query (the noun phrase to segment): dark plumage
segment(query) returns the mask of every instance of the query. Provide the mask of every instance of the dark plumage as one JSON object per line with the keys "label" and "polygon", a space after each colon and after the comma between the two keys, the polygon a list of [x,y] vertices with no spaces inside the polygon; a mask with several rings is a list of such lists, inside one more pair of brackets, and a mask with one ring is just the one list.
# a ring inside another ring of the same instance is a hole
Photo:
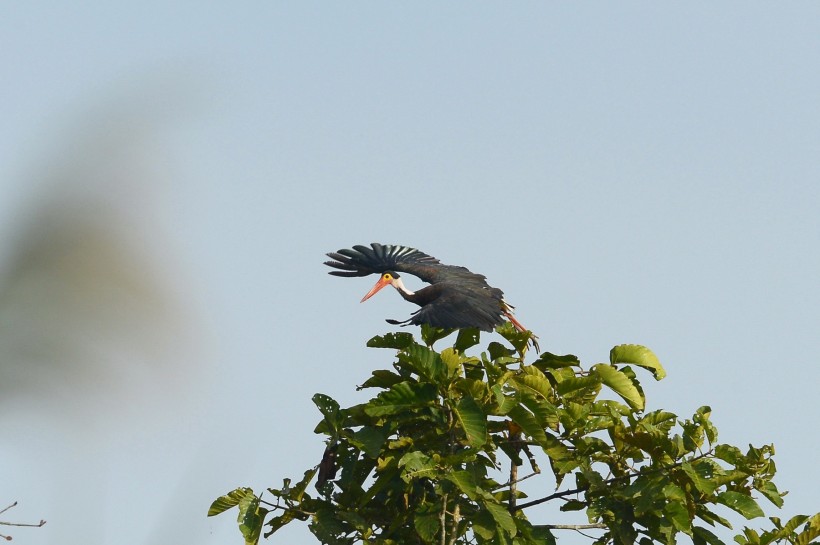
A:
{"label": "dark plumage", "polygon": [[[512,315],[510,306],[503,299],[503,291],[487,284],[485,276],[471,272],[465,267],[441,264],[439,260],[413,248],[403,246],[372,243],[370,247],[360,245],[326,254],[333,260],[324,263],[336,269],[328,274],[345,277],[353,277],[380,274],[380,279],[363,301],[387,285],[391,285],[397,289],[403,298],[420,306],[408,319],[401,322],[388,319],[388,323],[421,325],[425,323],[442,328],[463,328],[474,327],[484,331],[491,331],[507,318],[521,331],[527,331]],[[413,293],[405,288],[398,273],[409,273],[431,284]]]}

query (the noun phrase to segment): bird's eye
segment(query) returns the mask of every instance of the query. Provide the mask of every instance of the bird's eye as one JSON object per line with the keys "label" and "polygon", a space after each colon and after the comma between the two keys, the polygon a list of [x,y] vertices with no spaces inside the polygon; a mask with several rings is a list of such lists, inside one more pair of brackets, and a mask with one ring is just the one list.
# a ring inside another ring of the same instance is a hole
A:
{"label": "bird's eye", "polygon": [[384,273],[383,275],[383,279],[387,281],[393,280],[392,279],[392,275],[389,273]]}

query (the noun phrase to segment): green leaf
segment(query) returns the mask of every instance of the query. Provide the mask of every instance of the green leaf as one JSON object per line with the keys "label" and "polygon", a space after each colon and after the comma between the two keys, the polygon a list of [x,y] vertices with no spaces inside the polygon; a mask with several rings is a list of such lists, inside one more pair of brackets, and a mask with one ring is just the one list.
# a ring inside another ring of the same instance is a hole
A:
{"label": "green leaf", "polygon": [[764,513],[755,500],[748,495],[733,491],[725,491],[716,497],[717,502],[724,505],[737,512],[746,518],[751,519],[764,516]]}
{"label": "green leaf", "polygon": [[820,537],[820,513],[819,513],[812,516],[806,524],[802,532],[796,537],[796,545],[809,545],[815,538]]}
{"label": "green leaf", "polygon": [[469,499],[474,501],[478,499],[479,495],[479,490],[474,476],[471,472],[464,470],[450,472],[446,477],[449,481],[453,482]]}
{"label": "green leaf", "polygon": [[493,501],[486,501],[482,502],[487,511],[489,512],[500,528],[504,530],[512,536],[515,536],[518,531],[512,516],[506,507]]}
{"label": "green leaf", "polygon": [[533,414],[528,411],[521,405],[517,405],[510,410],[507,414],[514,422],[520,426],[525,434],[529,436],[538,443],[544,447],[547,443],[547,437],[544,429],[539,423]]}
{"label": "green leaf", "polygon": [[807,515],[796,515],[789,520],[783,527],[782,525],[782,531],[786,534],[794,532],[795,530],[809,518]]}
{"label": "green leaf", "polygon": [[450,378],[456,377],[461,375],[462,363],[462,355],[459,354],[455,348],[447,348],[441,351],[440,356],[441,360],[445,367],[447,377]]}
{"label": "green leaf", "polygon": [[473,398],[469,397],[462,397],[454,407],[454,411],[460,424],[466,435],[468,444],[474,447],[480,447],[486,443],[488,439],[487,418]]}
{"label": "green leaf", "polygon": [[480,340],[480,331],[476,328],[463,328],[465,329],[460,329],[454,347],[458,351],[463,354],[468,349],[477,344]]}
{"label": "green leaf", "polygon": [[526,389],[542,399],[549,401],[553,394],[552,384],[542,375],[526,374],[528,375],[517,375],[512,377],[512,381],[520,388]]}
{"label": "green leaf", "polygon": [[338,403],[331,397],[317,392],[312,398],[312,400],[319,410],[324,416],[324,420],[333,436],[337,435],[339,430],[342,426],[342,421],[340,407]]}
{"label": "green leaf", "polygon": [[693,539],[694,545],[725,545],[725,543],[719,539],[716,535],[707,529],[695,526],[693,529]]}
{"label": "green leaf", "polygon": [[713,526],[717,523],[729,529],[733,529],[731,523],[727,520],[708,510],[703,504],[698,504],[700,505],[696,505],[696,515],[703,520],[709,524]]}
{"label": "green leaf", "polygon": [[360,386],[357,387],[357,390],[374,387],[386,389],[397,383],[403,381],[404,377],[392,371],[386,370],[376,370],[372,372],[372,376]]}
{"label": "green leaf", "polygon": [[707,495],[711,495],[717,488],[718,484],[713,481],[714,469],[712,465],[707,462],[702,461],[693,463],[685,462],[680,466],[690,479],[697,490]]}
{"label": "green leaf", "polygon": [[354,445],[360,448],[368,456],[374,459],[378,457],[386,439],[385,434],[383,430],[374,428],[370,426],[364,426],[355,432],[351,441]]}
{"label": "green leaf", "polygon": [[421,329],[421,336],[423,341],[428,347],[432,347],[435,342],[452,334],[456,330],[451,328],[448,329],[435,327],[428,324],[422,324]]}
{"label": "green leaf", "polygon": [[548,352],[544,352],[531,364],[545,372],[548,369],[555,369],[574,366],[576,367],[580,366],[580,360],[575,356],[570,354],[561,356],[553,354]]}
{"label": "green leaf", "polygon": [[417,344],[413,344],[403,351],[399,352],[398,356],[399,362],[418,374],[432,382],[436,382],[442,378],[445,374],[445,366],[441,359],[440,355],[433,349]]}
{"label": "green leaf", "polygon": [[317,466],[304,472],[302,480],[289,490],[288,498],[294,501],[301,501],[307,487],[318,470]]}
{"label": "green leaf", "polygon": [[207,514],[208,517],[214,516],[223,512],[239,504],[243,497],[255,496],[252,488],[240,487],[216,499],[211,505]]}
{"label": "green leaf", "polygon": [[663,511],[667,519],[671,521],[674,527],[678,530],[691,535],[692,531],[688,511],[684,501],[669,501],[663,506]]}
{"label": "green leaf", "polygon": [[268,514],[268,510],[259,506],[259,499],[254,495],[245,496],[240,499],[238,506],[239,510],[238,522],[240,531],[243,535],[247,545],[256,545],[260,537],[264,521],[264,517]]}
{"label": "green leaf", "polygon": [[271,527],[264,535],[265,539],[269,537],[278,530],[290,522],[296,519],[296,516],[294,512],[290,510],[286,510],[282,515],[272,518],[264,525]]}
{"label": "green leaf", "polygon": [[651,370],[656,380],[661,380],[666,376],[666,372],[653,352],[644,346],[631,344],[623,344],[612,348],[610,354],[610,363],[614,365],[617,364],[631,364]]}
{"label": "green leaf", "polygon": [[378,348],[403,349],[414,343],[414,340],[412,334],[404,332],[392,332],[381,336],[376,336],[370,339],[367,343],[367,347]]}
{"label": "green leaf", "polygon": [[437,467],[435,461],[429,456],[419,451],[413,451],[403,455],[398,464],[403,469],[401,477],[406,483],[416,478],[423,477],[429,477],[437,472]]}
{"label": "green leaf", "polygon": [[436,508],[430,504],[422,504],[416,511],[413,520],[414,526],[419,536],[426,542],[432,542],[439,532],[440,528],[440,515]]}
{"label": "green leaf", "polygon": [[588,505],[588,503],[584,501],[571,499],[567,501],[560,506],[560,511],[564,512],[575,511],[579,511],[585,509]]}
{"label": "green leaf", "polygon": [[755,486],[755,488],[759,491],[773,504],[778,507],[782,507],[784,501],[782,496],[773,482],[769,481],[765,481]]}
{"label": "green leaf", "polygon": [[576,399],[576,392],[585,390],[589,390],[597,394],[601,381],[599,377],[592,375],[588,376],[574,377],[564,379],[557,383],[556,388],[557,393],[562,396],[571,396]]}
{"label": "green leaf", "polygon": [[595,373],[600,377],[602,382],[623,398],[629,406],[636,410],[640,411],[644,409],[645,403],[644,397],[629,377],[612,365],[602,364],[598,364],[592,367],[591,372]]}
{"label": "green leaf", "polygon": [[473,517],[472,524],[472,528],[476,535],[477,535],[486,541],[492,539],[495,535],[497,525],[494,519],[488,510],[479,510]]}
{"label": "green leaf", "polygon": [[437,393],[435,387],[431,384],[422,384],[403,382],[395,385],[388,390],[381,393],[365,407],[365,413],[373,417],[395,414],[429,405],[436,397]]}
{"label": "green leaf", "polygon": [[523,354],[529,344],[532,335],[528,332],[522,332],[515,328],[512,323],[506,321],[496,328],[495,331],[509,342],[519,354]]}
{"label": "green leaf", "polygon": [[717,458],[735,466],[743,459],[743,455],[739,448],[731,445],[722,444],[715,446],[715,455]]}
{"label": "green leaf", "polygon": [[492,342],[488,345],[487,350],[492,360],[495,361],[499,360],[501,358],[507,358],[511,357],[515,355],[515,350],[509,348],[497,342]]}

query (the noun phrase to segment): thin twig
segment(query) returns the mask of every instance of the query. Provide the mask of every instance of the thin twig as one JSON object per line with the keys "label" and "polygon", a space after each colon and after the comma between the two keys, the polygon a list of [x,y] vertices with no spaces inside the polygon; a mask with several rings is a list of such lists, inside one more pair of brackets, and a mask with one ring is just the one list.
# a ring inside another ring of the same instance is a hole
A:
{"label": "thin twig", "polygon": [[508,482],[501,484],[495,488],[490,491],[492,492],[496,492],[503,489],[508,487],[516,483],[519,483],[540,474],[540,470],[539,472],[534,472],[523,477],[519,478],[513,482]]}
{"label": "thin twig", "polygon": [[[39,523],[32,524],[26,523],[15,523],[0,521],[0,525],[8,526],[23,527],[41,527],[47,522],[41,519]],[[10,509],[16,506],[18,502],[15,501],[4,509],[0,510],[0,514],[4,513]],[[8,536],[0,536],[5,538],[9,540]]]}
{"label": "thin twig", "polygon": [[565,529],[572,530],[597,529],[606,529],[608,528],[605,524],[601,523],[594,523],[592,524],[587,524],[571,525],[567,524],[547,525],[542,525],[541,527],[552,529]]}
{"label": "thin twig", "polygon": [[522,510],[528,507],[541,504],[554,499],[583,492],[590,487],[586,486],[555,493],[545,497],[522,504],[517,506],[516,510]]}

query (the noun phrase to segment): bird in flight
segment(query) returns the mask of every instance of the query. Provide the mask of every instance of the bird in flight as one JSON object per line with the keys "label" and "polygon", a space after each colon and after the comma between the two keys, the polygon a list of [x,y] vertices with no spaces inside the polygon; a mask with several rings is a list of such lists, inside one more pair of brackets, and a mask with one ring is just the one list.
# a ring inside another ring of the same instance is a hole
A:
{"label": "bird in flight", "polygon": [[[386,322],[396,325],[417,325],[426,324],[441,328],[477,328],[484,331],[491,331],[507,319],[521,332],[529,331],[512,315],[512,307],[504,301],[502,290],[489,286],[485,276],[471,272],[466,267],[441,264],[439,260],[414,248],[403,246],[372,243],[370,247],[359,245],[325,254],[333,260],[324,263],[337,270],[330,271],[329,274],[344,277],[354,277],[380,274],[379,280],[360,302],[363,302],[388,285],[393,286],[404,299],[421,306],[405,321],[390,320]],[[404,286],[400,273],[411,274],[430,284],[414,293]],[[537,338],[532,334],[531,341],[534,348],[538,350]]]}

